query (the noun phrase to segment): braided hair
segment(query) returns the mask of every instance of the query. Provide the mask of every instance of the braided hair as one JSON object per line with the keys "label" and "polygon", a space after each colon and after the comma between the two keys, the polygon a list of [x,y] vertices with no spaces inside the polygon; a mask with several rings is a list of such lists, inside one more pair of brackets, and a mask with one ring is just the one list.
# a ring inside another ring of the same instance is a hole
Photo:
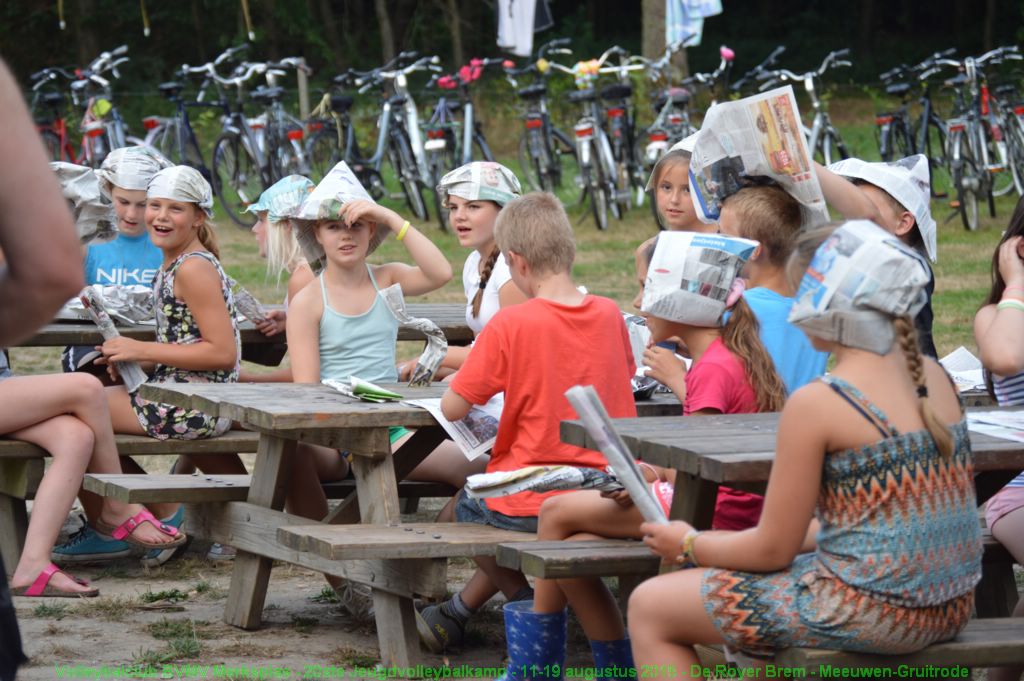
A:
{"label": "braided hair", "polygon": [[496,244],[492,248],[485,262],[480,275],[480,281],[478,289],[472,301],[472,316],[478,319],[484,291],[491,276],[493,269],[500,254],[500,250]]}
{"label": "braided hair", "polygon": [[897,340],[906,360],[908,369],[917,388],[920,413],[926,428],[932,436],[938,450],[943,457],[947,459],[951,457],[953,450],[953,442],[952,435],[949,429],[938,417],[929,404],[924,372],[924,364],[917,340],[917,336],[912,319],[908,315],[895,318],[894,323]]}

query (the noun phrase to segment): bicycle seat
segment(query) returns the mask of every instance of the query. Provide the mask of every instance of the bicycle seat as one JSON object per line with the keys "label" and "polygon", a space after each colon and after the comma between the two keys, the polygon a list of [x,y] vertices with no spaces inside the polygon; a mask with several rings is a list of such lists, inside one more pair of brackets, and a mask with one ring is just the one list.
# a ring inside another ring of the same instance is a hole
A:
{"label": "bicycle seat", "polygon": [[597,97],[597,92],[592,88],[586,88],[588,89],[579,90],[571,92],[568,97],[570,102],[579,103],[594,101]]}
{"label": "bicycle seat", "polygon": [[547,91],[546,85],[542,83],[539,83],[517,90],[516,95],[520,98],[525,100],[538,99],[546,95]]}
{"label": "bicycle seat", "polygon": [[62,106],[64,103],[64,95],[59,92],[46,92],[40,98],[43,105],[54,107]]}
{"label": "bicycle seat", "polygon": [[332,95],[330,99],[331,106],[334,111],[341,113],[347,112],[352,106],[354,102],[354,98],[349,95]]}
{"label": "bicycle seat", "polygon": [[407,96],[396,95],[389,98],[388,102],[394,107],[403,106],[407,100]]}
{"label": "bicycle seat", "polygon": [[885,90],[887,94],[900,96],[909,92],[911,88],[911,84],[907,83],[897,83],[886,86]]}
{"label": "bicycle seat", "polygon": [[251,91],[251,98],[255,101],[266,104],[280,101],[284,95],[284,89],[281,87],[261,87]]}
{"label": "bicycle seat", "polygon": [[181,83],[175,82],[165,82],[158,85],[158,89],[161,95],[167,98],[172,98],[176,97],[180,94],[184,87]]}
{"label": "bicycle seat", "polygon": [[670,88],[659,93],[655,101],[654,106],[656,110],[662,109],[671,98],[672,103],[677,106],[683,106],[687,105],[690,99],[690,92],[684,88]]}
{"label": "bicycle seat", "polygon": [[616,83],[602,88],[601,93],[601,98],[607,101],[627,99],[632,96],[633,90],[632,85],[625,83]]}

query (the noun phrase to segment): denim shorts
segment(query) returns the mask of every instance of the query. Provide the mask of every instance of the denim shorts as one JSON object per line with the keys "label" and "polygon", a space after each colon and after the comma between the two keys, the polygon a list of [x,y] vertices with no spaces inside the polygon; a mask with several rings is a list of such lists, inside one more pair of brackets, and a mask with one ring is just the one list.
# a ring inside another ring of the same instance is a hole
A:
{"label": "denim shorts", "polygon": [[535,533],[538,526],[538,516],[511,516],[492,510],[487,507],[484,499],[470,498],[463,489],[456,500],[455,515],[457,522],[478,524],[491,526],[500,529],[513,531]]}

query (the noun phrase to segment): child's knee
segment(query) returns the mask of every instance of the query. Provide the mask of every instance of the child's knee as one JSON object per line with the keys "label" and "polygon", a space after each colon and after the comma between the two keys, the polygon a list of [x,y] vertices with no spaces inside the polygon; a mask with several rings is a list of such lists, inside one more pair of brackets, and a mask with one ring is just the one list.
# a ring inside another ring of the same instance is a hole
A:
{"label": "child's knee", "polygon": [[539,514],[539,521],[538,530],[539,538],[565,538],[573,529],[573,524],[577,516],[575,509],[578,505],[572,500],[573,495],[562,494],[548,498],[542,504]]}
{"label": "child's knee", "polygon": [[49,426],[48,440],[55,445],[48,448],[53,458],[58,458],[64,455],[70,455],[82,459],[87,463],[91,457],[95,444],[95,435],[86,423],[71,416],[63,416],[52,420]]}
{"label": "child's knee", "polygon": [[98,377],[82,372],[76,372],[68,374],[64,374],[66,385],[62,387],[70,399],[77,403],[95,404],[99,401],[106,401],[105,389]]}

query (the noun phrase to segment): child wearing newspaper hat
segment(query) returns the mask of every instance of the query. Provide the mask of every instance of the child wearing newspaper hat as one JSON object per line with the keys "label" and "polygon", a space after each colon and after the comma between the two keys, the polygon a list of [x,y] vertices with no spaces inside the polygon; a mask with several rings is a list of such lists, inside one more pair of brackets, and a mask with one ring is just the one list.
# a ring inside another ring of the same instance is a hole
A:
{"label": "child wearing newspaper hat", "polygon": [[[955,636],[970,619],[974,588],[981,576],[981,546],[968,433],[956,392],[938,363],[920,356],[911,317],[923,303],[929,274],[925,260],[873,223],[861,220],[802,233],[791,263],[793,273],[804,272],[790,319],[810,336],[816,348],[833,352],[837,363],[829,376],[803,387],[789,398],[780,418],[775,458],[759,525],[743,532],[698,532],[684,522],[642,525],[645,543],[666,560],[691,568],[650,579],[633,592],[629,607],[629,627],[637,664],[671,664],[683,670],[698,662],[693,645],[723,643],[731,650],[768,657],[780,648],[799,646],[903,655]],[[820,522],[815,553],[800,553],[813,518]]]}
{"label": "child wearing newspaper hat", "polygon": [[[494,226],[498,215],[504,205],[521,194],[521,186],[514,173],[500,163],[484,161],[470,163],[448,173],[441,179],[437,189],[449,211],[449,220],[461,246],[473,249],[467,258],[463,270],[463,287],[467,298],[466,319],[476,336],[499,309],[523,302],[527,299],[511,280],[509,268],[494,239]],[[453,370],[460,368],[472,347],[450,346],[441,367]],[[417,362],[405,362],[400,368],[400,377],[405,380]]]}
{"label": "child wearing newspaper hat", "polygon": [[[1006,230],[993,256],[992,267],[992,287],[983,307],[977,312],[974,322],[974,334],[986,375],[989,392],[1001,407],[1024,405],[1024,326],[1024,199],[1017,204]],[[1018,564],[1024,564],[1024,472],[1015,478],[987,502],[985,509],[986,524],[993,536],[1005,546]],[[991,669],[988,674],[991,681],[1017,681],[1024,669],[1018,668]],[[1013,615],[1019,617],[1024,616],[1024,598],[1018,602]]]}
{"label": "child wearing newspaper hat", "polygon": [[[694,359],[690,369],[669,350],[652,345],[643,356],[651,375],[673,388],[682,402],[684,415],[745,413],[780,410],[785,390],[758,338],[756,321],[741,297],[742,281],[738,276],[745,260],[758,244],[750,241],[684,232],[664,232],[638,260],[638,274],[644,284],[634,304],[648,320],[652,344],[677,335],[685,342]],[[591,643],[596,668],[630,669],[634,667],[622,617],[612,595],[599,577],[555,580],[536,579],[534,612],[550,617],[570,606]],[[540,540],[561,540],[603,537],[640,539],[643,518],[626,493],[578,492],[548,498],[540,509],[538,535]],[[716,507],[715,526],[734,530],[756,524],[762,498],[722,487]],[[672,472],[641,464],[657,498],[667,513],[672,501]],[[731,311],[728,322],[722,325],[725,312]],[[560,663],[554,657],[546,663]]]}
{"label": "child wearing newspaper hat", "polygon": [[[937,259],[937,227],[930,211],[930,173],[928,160],[924,155],[918,154],[889,163],[877,162],[871,163],[856,159],[847,159],[830,165],[829,170],[848,179],[872,201],[878,212],[876,222],[889,232],[899,237],[901,241],[927,257],[933,264]],[[931,303],[935,283],[933,275],[926,286],[927,302],[913,319],[922,353],[933,358],[937,357],[932,331],[933,315]]]}
{"label": "child wearing newspaper hat", "polygon": [[673,231],[690,231],[706,233],[713,233],[717,231],[715,224],[706,224],[697,217],[690,194],[689,175],[689,163],[696,142],[697,132],[673,145],[658,161],[652,171],[645,188],[652,196],[661,228]]}
{"label": "child wearing newspaper hat", "polygon": [[[156,313],[156,341],[146,342],[119,336],[106,341],[101,347],[104,361],[111,365],[115,362],[139,362],[149,373],[149,383],[180,382],[236,382],[241,354],[234,302],[228,279],[218,260],[219,253],[210,223],[213,201],[211,186],[198,171],[188,166],[172,166],[155,173],[147,186],[145,220],[150,238],[164,258],[152,286]],[[130,393],[121,385],[106,389],[114,432],[149,436],[159,439],[202,439],[221,435],[231,427],[231,420],[213,417],[201,412],[144,400],[137,391]],[[153,504],[152,509],[170,526],[179,527],[183,519],[183,507],[177,504]],[[143,558],[144,565],[159,565],[169,559],[174,552],[153,550]],[[70,545],[56,549],[54,556],[71,561],[83,559]],[[95,522],[96,529],[103,531],[102,523]],[[209,295],[218,289],[221,295]]]}
{"label": "child wearing newspaper hat", "polygon": [[[291,300],[287,320],[287,334],[294,382],[317,383],[326,378],[348,380],[351,375],[373,382],[397,383],[396,357],[398,322],[377,291],[399,283],[405,296],[421,295],[440,288],[452,278],[452,268],[443,254],[428,238],[397,213],[373,202],[344,161],[335,166],[306,198],[293,216],[293,223],[307,260],[319,276]],[[451,440],[440,444],[406,479],[445,482],[459,488],[470,474],[482,472],[487,457],[470,462]],[[406,248],[414,264],[397,263],[369,264],[368,256],[391,234]],[[290,496],[295,499],[304,483],[308,495],[317,479],[308,465],[294,475]],[[390,430],[392,448],[398,449],[412,433],[398,426]],[[443,510],[441,519],[451,514]]]}
{"label": "child wearing newspaper hat", "polygon": [[[152,286],[152,281],[162,262],[162,253],[151,241],[147,233],[144,218],[146,199],[146,187],[155,173],[172,164],[149,146],[117,148],[106,156],[100,168],[95,171],[101,196],[112,204],[117,218],[117,236],[112,241],[87,245],[84,263],[85,285]],[[98,356],[93,346],[67,346],[61,354],[61,367],[66,372],[84,370],[97,375],[104,381],[109,380],[104,367],[95,365],[92,361]]]}

